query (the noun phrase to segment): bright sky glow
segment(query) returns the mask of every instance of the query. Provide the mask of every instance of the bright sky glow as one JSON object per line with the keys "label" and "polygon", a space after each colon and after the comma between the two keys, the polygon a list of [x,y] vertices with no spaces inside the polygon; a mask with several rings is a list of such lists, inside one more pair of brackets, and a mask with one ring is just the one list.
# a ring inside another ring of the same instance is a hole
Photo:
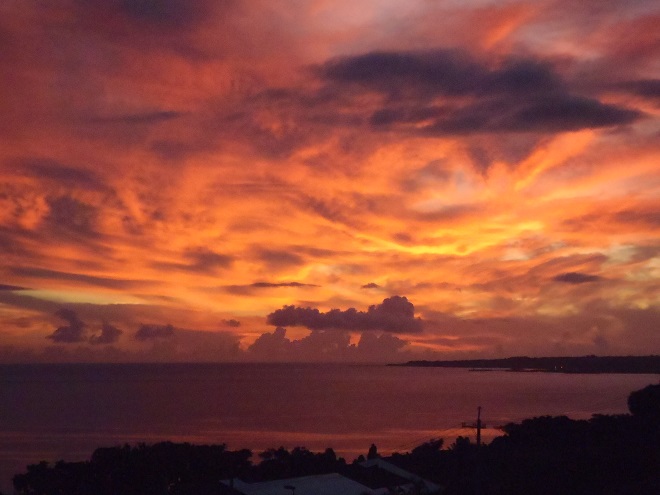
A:
{"label": "bright sky glow", "polygon": [[[71,0],[53,3],[4,2],[0,7],[0,113],[0,361],[67,360],[346,360],[389,361],[519,355],[643,354],[660,353],[660,82],[659,7],[656,1],[605,2],[600,0],[409,2],[303,0],[91,2]],[[285,306],[319,311],[306,313],[275,313]]]}

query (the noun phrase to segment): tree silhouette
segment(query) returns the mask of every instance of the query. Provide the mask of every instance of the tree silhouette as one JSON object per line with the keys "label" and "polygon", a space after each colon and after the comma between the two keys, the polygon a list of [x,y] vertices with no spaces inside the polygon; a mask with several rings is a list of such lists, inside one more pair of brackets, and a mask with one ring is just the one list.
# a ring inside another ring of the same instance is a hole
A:
{"label": "tree silhouette", "polygon": [[630,393],[628,400],[628,408],[633,415],[652,419],[660,420],[660,384],[650,385],[640,390]]}

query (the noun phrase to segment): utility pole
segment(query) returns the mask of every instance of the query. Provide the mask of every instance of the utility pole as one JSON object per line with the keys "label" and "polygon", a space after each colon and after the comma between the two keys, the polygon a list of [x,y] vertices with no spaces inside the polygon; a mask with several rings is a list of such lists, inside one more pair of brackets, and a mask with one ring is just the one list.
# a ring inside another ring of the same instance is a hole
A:
{"label": "utility pole", "polygon": [[478,412],[477,419],[476,423],[472,423],[470,424],[466,423],[462,423],[462,428],[476,428],[476,439],[477,447],[481,447],[481,429],[487,426],[483,425],[481,421],[481,406],[478,406]]}
{"label": "utility pole", "polygon": [[476,425],[477,431],[477,447],[479,448],[481,445],[481,430],[482,426],[481,421],[481,406],[478,406],[477,426]]}
{"label": "utility pole", "polygon": [[483,494],[482,485],[483,482],[482,477],[483,475],[481,461],[481,429],[487,426],[481,422],[481,406],[478,406],[477,411],[477,418],[476,423],[469,424],[463,423],[461,427],[468,428],[476,428],[476,442],[477,448],[474,459],[474,476],[473,480],[474,486],[474,494],[479,495]]}

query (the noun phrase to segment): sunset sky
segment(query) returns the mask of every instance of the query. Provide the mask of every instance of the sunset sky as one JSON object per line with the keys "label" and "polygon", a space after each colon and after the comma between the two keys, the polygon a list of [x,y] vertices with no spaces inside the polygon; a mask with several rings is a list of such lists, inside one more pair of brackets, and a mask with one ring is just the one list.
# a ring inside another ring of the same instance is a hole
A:
{"label": "sunset sky", "polygon": [[0,361],[392,361],[525,355],[660,354],[660,4],[655,0],[496,0],[124,0],[4,0],[0,12]]}

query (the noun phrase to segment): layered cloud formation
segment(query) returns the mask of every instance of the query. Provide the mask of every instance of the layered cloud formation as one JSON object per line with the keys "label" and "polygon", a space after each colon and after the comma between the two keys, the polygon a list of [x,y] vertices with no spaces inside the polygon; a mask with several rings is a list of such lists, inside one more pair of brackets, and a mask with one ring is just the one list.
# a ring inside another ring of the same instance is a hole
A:
{"label": "layered cloud formation", "polygon": [[512,354],[632,354],[660,352],[660,175],[660,87],[657,2],[472,0],[464,2],[334,1],[67,1],[53,3],[3,3],[0,7],[0,113],[0,360],[389,360],[413,357],[494,357]]}
{"label": "layered cloud formation", "polygon": [[414,306],[404,297],[394,296],[384,300],[381,304],[372,306],[365,312],[350,308],[346,310],[333,309],[327,312],[320,312],[317,308],[286,306],[268,315],[267,322],[272,325],[281,326],[303,326],[311,330],[335,330],[358,331],[379,330],[387,332],[404,333],[419,333],[422,329],[422,320],[414,317]]}

